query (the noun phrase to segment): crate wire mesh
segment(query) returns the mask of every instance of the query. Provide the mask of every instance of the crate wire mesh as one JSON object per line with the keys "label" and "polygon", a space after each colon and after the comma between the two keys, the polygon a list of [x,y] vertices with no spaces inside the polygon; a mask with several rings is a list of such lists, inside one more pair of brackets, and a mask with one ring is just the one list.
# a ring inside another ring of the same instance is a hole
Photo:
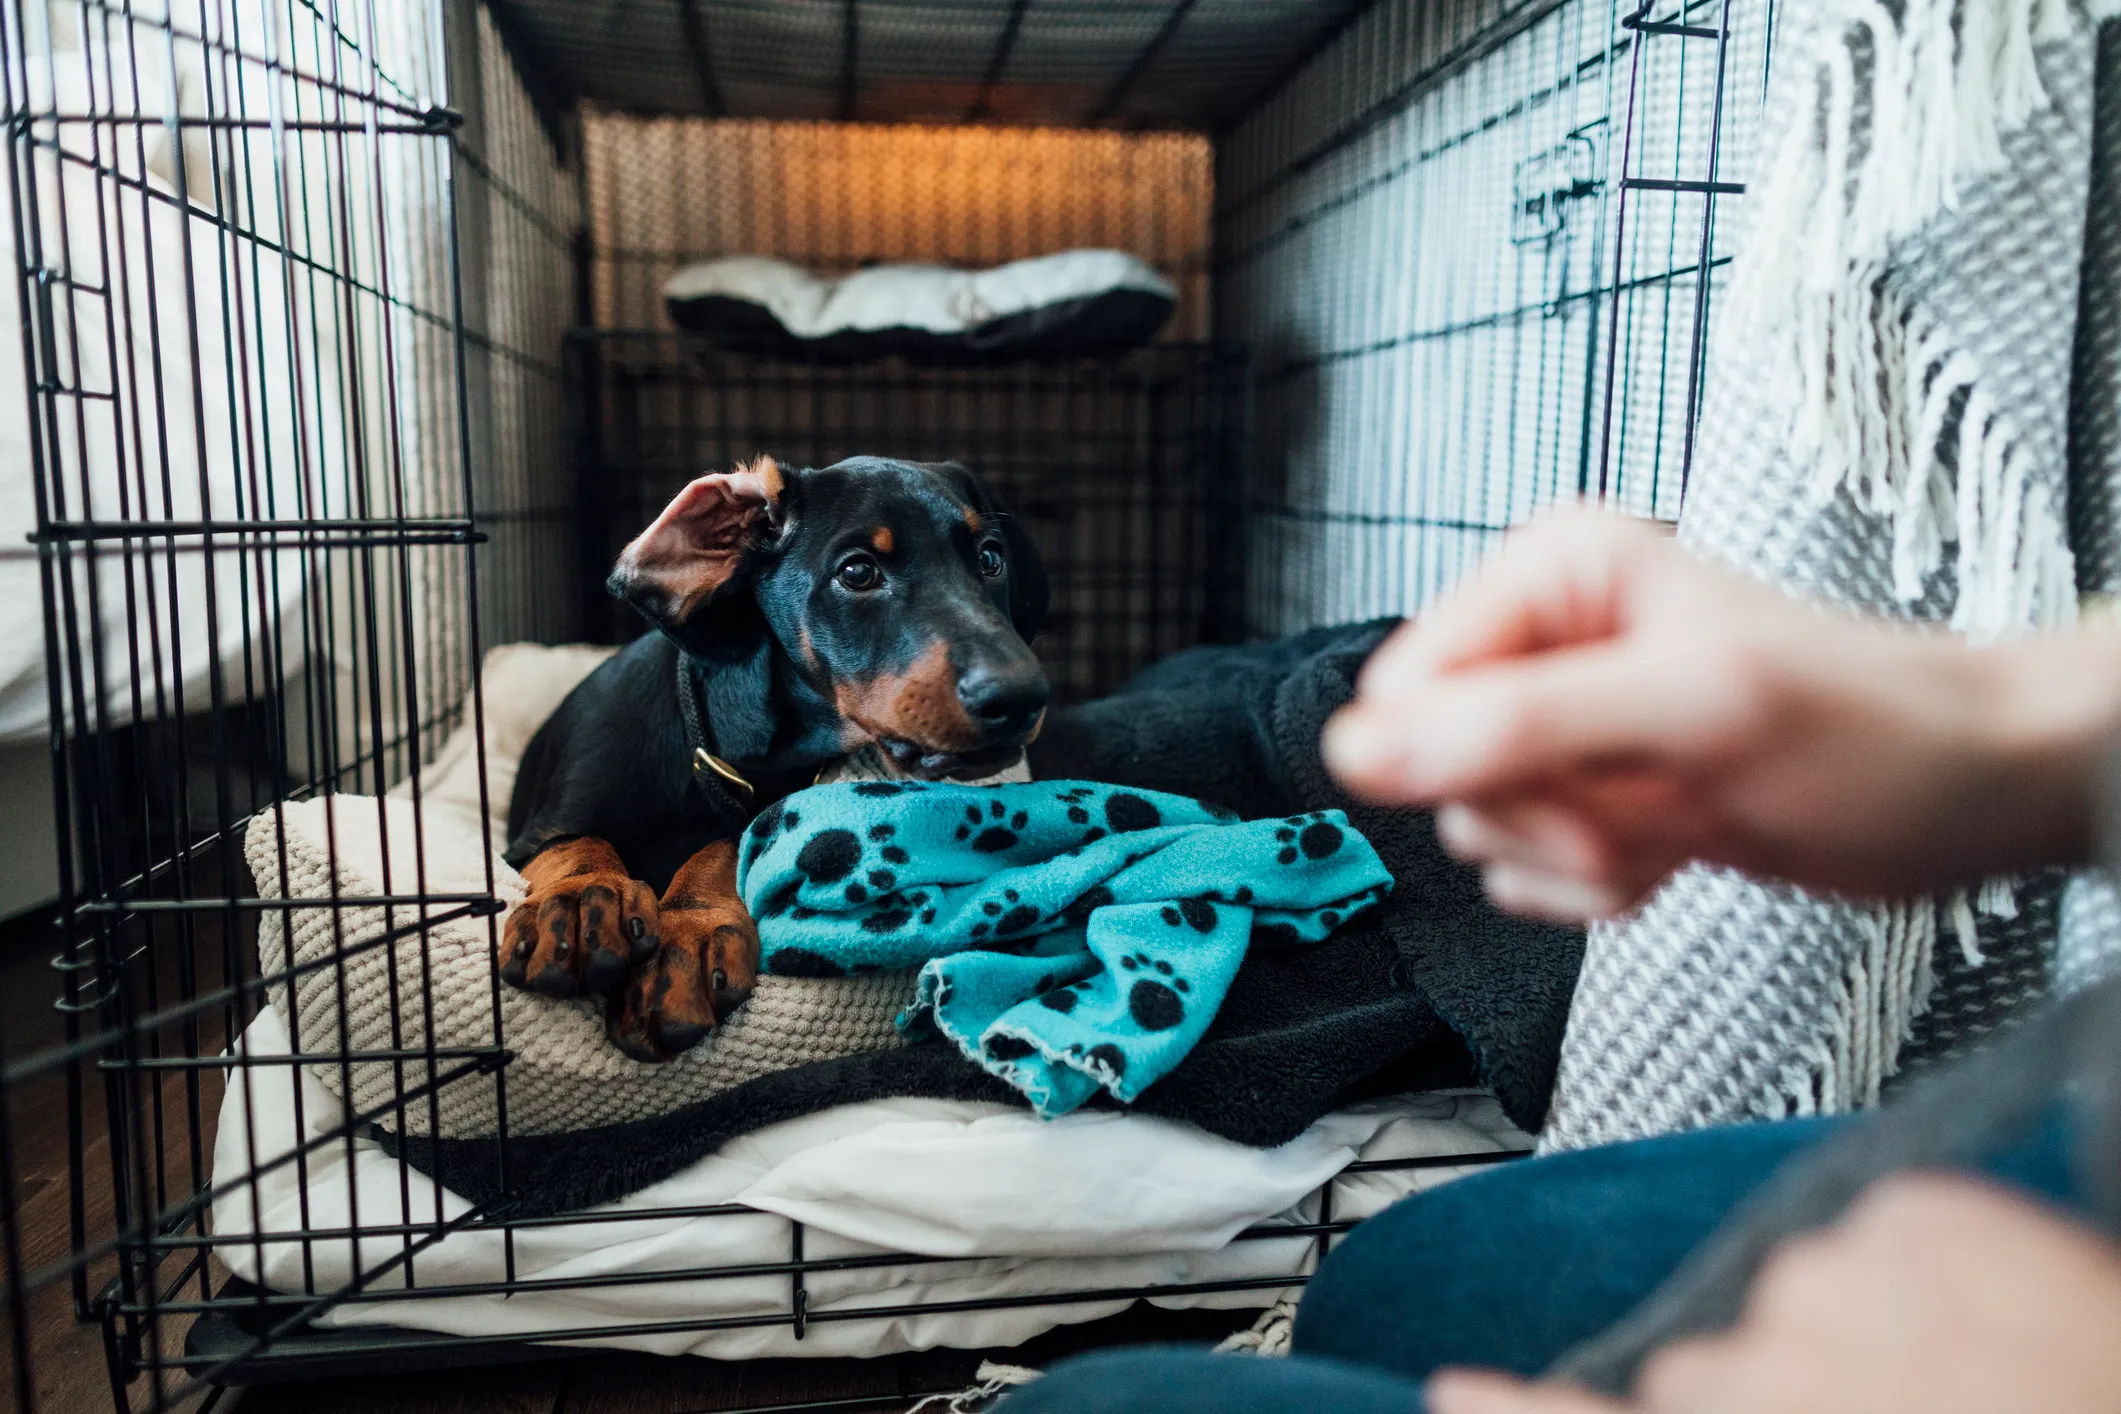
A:
{"label": "crate wire mesh", "polygon": [[1257,371],[1247,627],[1256,634],[1419,608],[1473,567],[1506,528],[1552,500],[1591,493],[1640,514],[1675,517],[1682,492],[1709,287],[1698,270],[1728,262],[1712,219],[1716,198],[1741,192],[1764,69],[1771,0],[1681,0],[1639,10],[1587,0],[1384,0],[1218,145],[1215,280],[1219,334],[1253,345]]}
{"label": "crate wire mesh", "polygon": [[[58,1038],[6,1064],[0,1185],[14,1403],[39,1408],[30,1327],[56,1299],[104,1323],[113,1399],[169,1408],[192,1382],[263,1378],[300,1360],[309,1317],[408,1295],[425,1253],[450,1232],[498,1231],[507,1259],[491,1290],[514,1292],[517,1224],[482,1211],[415,1213],[367,1232],[383,1253],[320,1224],[300,1246],[352,1250],[357,1276],[276,1294],[228,1283],[206,1208],[261,1176],[255,1136],[237,1137],[238,1172],[208,1174],[222,1092],[263,1066],[222,1052],[286,979],[257,975],[260,920],[299,907],[384,912],[382,947],[416,956],[443,922],[494,915],[493,885],[453,894],[394,877],[381,895],[272,906],[257,899],[232,842],[276,798],[318,798],[349,822],[396,790],[422,821],[419,770],[455,732],[480,749],[479,645],[612,632],[583,576],[686,473],[764,448],[813,463],[859,449],[963,456],[1018,497],[1065,568],[1055,675],[1081,694],[1184,642],[1419,607],[1537,504],[1584,490],[1668,516],[1682,494],[1718,245],[1715,200],[1741,190],[1772,18],[1769,0],[1682,0],[1643,11],[1586,0],[1381,0],[1211,147],[1199,136],[835,127],[583,115],[575,133],[541,115],[492,16],[468,0],[0,0],[17,310],[37,527],[33,570],[66,854]],[[657,287],[681,260],[748,248],[841,268],[872,258],[1004,259],[1086,240],[1136,248],[1186,292],[1168,342],[1113,363],[981,371],[769,365],[699,351],[667,332]],[[507,1069],[496,1004],[493,1043],[441,1056],[427,1034],[337,1061],[406,1066],[389,1110],[432,1105],[439,1086]],[[807,1282],[848,1262],[808,1256],[793,1224],[785,1307],[753,1316],[652,1322],[659,1331],[848,1319],[811,1309]],[[29,1192],[12,1156],[63,1119],[67,1181]],[[384,1361],[506,1346],[508,1342],[391,1330],[368,1345]],[[1315,1220],[1245,1235],[1322,1245],[1350,1224],[1320,1206]],[[817,175],[895,165],[922,202]],[[284,1162],[352,1150],[358,1121],[326,1125]],[[1012,1298],[1089,1303],[1182,1291],[1163,1287]],[[643,151],[713,180],[657,186]],[[699,203],[719,192],[778,189],[787,201]],[[562,341],[579,294],[601,329]],[[1269,1290],[1301,1275],[1205,1285]],[[658,1279],[733,1278],[710,1266]]]}
{"label": "crate wire mesh", "polygon": [[475,30],[477,45],[454,44],[448,57],[464,123],[455,138],[454,195],[460,259],[466,428],[476,489],[473,517],[489,548],[478,557],[482,642],[491,643],[575,638],[580,633],[579,598],[553,566],[568,564],[575,551],[576,479],[567,459],[563,414],[565,388],[558,347],[561,332],[576,321],[580,201],[573,136],[534,106],[489,10],[471,0],[447,0],[451,35]]}
{"label": "crate wire mesh", "polygon": [[974,469],[1037,544],[1053,586],[1052,608],[1036,646],[1060,700],[1080,700],[1113,690],[1147,663],[1202,641],[1232,641],[1242,573],[1241,487],[1245,362],[1241,352],[1206,344],[1163,343],[1117,359],[985,368],[922,368],[896,360],[852,367],[753,359],[701,349],[674,335],[584,332],[570,338],[583,499],[585,588],[612,639],[639,632],[638,615],[603,594],[597,575],[700,467],[727,467],[764,450],[791,465],[821,466],[869,449],[916,461],[956,460]]}
{"label": "crate wire mesh", "polygon": [[690,0],[683,4],[628,6],[623,25],[610,22],[611,11],[570,0],[497,0],[512,21],[585,102],[651,114],[846,122],[1005,123],[1025,129],[1218,130],[1242,115],[1342,27],[1367,0],[975,0]]}
{"label": "crate wire mesh", "polygon": [[[475,717],[482,602],[500,606],[483,632],[514,637],[563,632],[576,601],[523,592],[520,569],[473,558],[489,533],[520,554],[567,526],[571,486],[558,459],[557,343],[565,312],[546,297],[571,254],[572,194],[533,123],[489,21],[473,8],[383,0],[323,8],[303,0],[177,0],[171,4],[29,3],[0,6],[0,89],[8,115],[13,327],[4,370],[29,396],[3,458],[34,506],[35,550],[9,597],[40,606],[62,851],[60,1044],[7,1067],[11,1140],[66,1116],[67,1184],[6,1195],[12,1395],[25,1410],[57,1361],[33,1368],[25,1330],[63,1297],[107,1325],[112,1397],[134,1373],[151,1372],[146,1400],[160,1409],[184,1386],[183,1329],[223,1282],[201,1224],[215,1116],[231,1065],[220,1053],[266,997],[251,943],[262,909],[233,846],[251,812],[279,797],[384,791]],[[449,898],[398,879],[393,946],[414,945],[434,919],[492,907],[487,896]],[[459,216],[483,213],[477,294],[466,302]],[[449,54],[480,83],[466,112],[450,110]],[[475,426],[464,414],[473,395],[507,419]]]}

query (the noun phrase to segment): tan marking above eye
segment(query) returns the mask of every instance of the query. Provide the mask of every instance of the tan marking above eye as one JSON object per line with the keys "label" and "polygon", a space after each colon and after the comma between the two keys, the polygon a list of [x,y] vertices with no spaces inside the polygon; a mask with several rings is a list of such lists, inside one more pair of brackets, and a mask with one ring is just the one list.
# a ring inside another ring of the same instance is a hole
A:
{"label": "tan marking above eye", "polygon": [[894,550],[895,540],[892,530],[887,526],[879,526],[872,533],[869,540],[870,545],[879,553],[888,555]]}
{"label": "tan marking above eye", "polygon": [[963,509],[962,515],[965,523],[975,535],[981,532],[983,528],[983,520],[977,511],[969,506]]}

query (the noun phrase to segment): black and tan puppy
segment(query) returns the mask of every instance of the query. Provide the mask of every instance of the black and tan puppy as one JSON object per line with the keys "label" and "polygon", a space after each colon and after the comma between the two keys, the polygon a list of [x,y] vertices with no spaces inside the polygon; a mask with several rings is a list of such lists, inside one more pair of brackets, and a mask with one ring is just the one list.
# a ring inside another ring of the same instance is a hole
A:
{"label": "black and tan puppy", "polygon": [[964,468],[859,456],[822,469],[784,469],[768,458],[691,482],[622,554],[609,583],[657,628],[601,665],[568,696],[527,747],[510,804],[508,857],[531,887],[503,931],[503,980],[551,996],[603,996],[612,1041],[637,1059],[666,1059],[692,1047],[751,994],[759,952],[755,926],[736,892],[736,839],[753,813],[814,781],[828,762],[876,742],[905,773],[935,778],[984,776],[1009,763],[1039,729],[1050,689],[1028,643],[1046,613],[1045,572],[1019,528]]}

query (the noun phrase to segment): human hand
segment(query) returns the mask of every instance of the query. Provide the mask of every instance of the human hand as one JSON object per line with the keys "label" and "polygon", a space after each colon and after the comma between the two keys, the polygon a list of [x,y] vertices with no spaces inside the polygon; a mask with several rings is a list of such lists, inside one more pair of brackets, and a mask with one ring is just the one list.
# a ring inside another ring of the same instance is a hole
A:
{"label": "human hand", "polygon": [[1459,593],[1400,630],[1371,657],[1353,702],[1328,725],[1326,760],[1351,791],[1380,802],[1439,805],[1438,830],[1452,852],[1484,864],[1490,896],[1515,911],[1573,920],[1609,915],[1638,902],[1679,865],[1696,858],[1823,888],[1863,894],[1906,893],[2090,854],[2097,760],[2121,722],[2121,636],[2071,633],[1975,651],[1941,634],[1826,612],[1706,565],[1645,523],[1580,510],[1532,523]]}
{"label": "human hand", "polygon": [[1836,1226],[1783,1246],[1762,1269],[1740,1322],[1725,1334],[1670,1345],[1644,1365],[1632,1399],[1614,1402],[1569,1386],[1527,1383],[1490,1371],[1442,1370],[1427,1385],[1428,1414],[1889,1414],[1899,1410],[1944,1414],[2026,1410],[2049,1414],[2089,1414],[2121,1408],[2121,1253],[2085,1228],[1981,1181],[1938,1175],[1908,1175],[1875,1184]]}

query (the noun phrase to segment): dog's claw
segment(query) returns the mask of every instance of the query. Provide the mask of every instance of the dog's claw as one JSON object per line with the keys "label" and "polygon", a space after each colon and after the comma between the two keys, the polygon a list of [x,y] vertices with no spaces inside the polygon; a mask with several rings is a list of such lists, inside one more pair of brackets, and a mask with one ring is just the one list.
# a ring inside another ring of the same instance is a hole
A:
{"label": "dog's claw", "polygon": [[509,915],[504,934],[501,979],[510,986],[561,999],[581,995],[609,995],[622,986],[636,961],[655,952],[657,902],[647,885],[621,874],[600,871],[566,876],[537,887]]}
{"label": "dog's claw", "polygon": [[758,937],[748,910],[734,892],[734,844],[711,845],[694,857],[661,904],[646,883],[628,877],[620,857],[602,840],[558,844],[525,867],[531,893],[509,914],[501,941],[501,978],[511,986],[561,999],[584,995],[604,997],[608,1036],[624,1054],[643,1062],[667,1061],[697,1045],[747,1001],[756,977]]}
{"label": "dog's claw", "polygon": [[526,984],[529,960],[534,950],[534,941],[526,936],[507,949],[500,971],[500,975],[505,984],[522,989]]}
{"label": "dog's claw", "polygon": [[637,966],[607,1009],[607,1030],[614,1044],[634,1059],[656,1061],[672,1059],[699,1044],[749,999],[758,953],[756,931],[742,905],[732,900],[726,905],[674,909],[660,914],[661,944],[652,957]]}

